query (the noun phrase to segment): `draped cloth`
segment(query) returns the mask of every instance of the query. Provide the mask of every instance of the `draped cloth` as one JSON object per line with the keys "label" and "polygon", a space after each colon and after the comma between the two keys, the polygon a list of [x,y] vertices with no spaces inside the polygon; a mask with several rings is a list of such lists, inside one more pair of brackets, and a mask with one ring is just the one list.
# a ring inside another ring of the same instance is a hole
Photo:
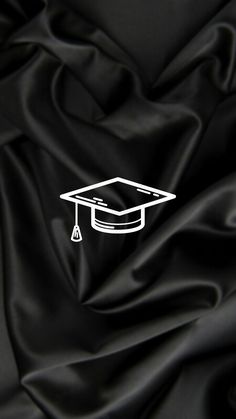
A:
{"label": "draped cloth", "polygon": [[[0,419],[230,419],[236,416],[236,128],[236,2],[223,0],[148,0],[98,0],[0,0],[0,335]],[[80,210],[80,223],[84,241],[75,244],[69,239],[74,220],[74,207],[58,197],[63,193],[117,176],[177,194],[176,200],[147,209],[145,228],[134,234],[115,235],[99,233],[91,228],[89,211],[85,207]]]}

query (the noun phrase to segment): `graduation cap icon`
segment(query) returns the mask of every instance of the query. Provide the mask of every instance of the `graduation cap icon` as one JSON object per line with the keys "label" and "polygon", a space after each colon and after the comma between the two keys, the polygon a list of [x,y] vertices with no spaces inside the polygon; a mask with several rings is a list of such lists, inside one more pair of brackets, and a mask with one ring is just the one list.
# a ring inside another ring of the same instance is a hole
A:
{"label": "graduation cap icon", "polygon": [[77,242],[82,240],[82,237],[79,225],[78,216],[79,205],[87,206],[91,208],[91,226],[96,230],[104,233],[115,234],[122,234],[135,232],[142,229],[145,225],[145,208],[156,205],[175,198],[174,194],[150,187],[125,179],[117,177],[111,179],[72,191],[60,195],[60,198],[75,203],[75,223],[72,233],[71,240]]}

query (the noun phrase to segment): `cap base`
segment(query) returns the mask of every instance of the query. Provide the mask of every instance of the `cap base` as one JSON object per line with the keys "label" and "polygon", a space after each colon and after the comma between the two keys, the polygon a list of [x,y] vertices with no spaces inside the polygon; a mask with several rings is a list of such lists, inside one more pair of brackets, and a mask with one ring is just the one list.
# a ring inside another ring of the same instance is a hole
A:
{"label": "cap base", "polygon": [[[106,233],[111,234],[123,234],[135,232],[141,230],[145,225],[145,212],[144,208],[138,210],[132,213],[132,221],[127,220],[127,216],[125,217],[120,216],[116,216],[111,220],[104,221],[104,215],[105,213],[95,209],[96,208],[91,208],[91,225],[95,230]],[[100,218],[103,217],[103,219]]]}

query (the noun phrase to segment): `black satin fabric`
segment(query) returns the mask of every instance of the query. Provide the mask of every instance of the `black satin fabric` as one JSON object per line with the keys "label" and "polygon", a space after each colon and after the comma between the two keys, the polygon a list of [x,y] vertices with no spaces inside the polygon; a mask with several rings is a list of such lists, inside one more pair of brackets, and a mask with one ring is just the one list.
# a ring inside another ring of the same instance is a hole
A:
{"label": "black satin fabric", "polygon": [[[230,419],[236,417],[236,108],[236,2],[221,0],[118,0],[1,0],[0,7],[0,264],[0,324],[1,332],[0,355],[0,419]],[[74,206],[58,197],[62,193],[117,176],[122,177],[177,194],[176,200],[147,209],[145,228],[137,233],[125,235],[102,234],[91,229],[89,208],[81,208],[79,219],[84,241],[75,244],[69,240],[74,220]]]}

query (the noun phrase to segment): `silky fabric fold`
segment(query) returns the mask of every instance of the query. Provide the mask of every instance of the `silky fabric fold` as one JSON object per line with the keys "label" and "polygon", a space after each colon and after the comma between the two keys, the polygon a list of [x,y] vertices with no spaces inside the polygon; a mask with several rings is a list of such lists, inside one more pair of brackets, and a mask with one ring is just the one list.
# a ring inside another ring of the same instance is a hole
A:
{"label": "silky fabric fold", "polygon": [[[39,0],[31,2],[24,0],[2,0],[0,7],[0,327],[0,419],[234,419],[236,414],[236,147],[235,139],[236,77],[236,4],[234,0],[208,0],[204,2],[167,0],[144,2],[140,0],[100,1],[96,3],[91,0]],[[176,194],[176,200],[147,209],[145,228],[133,234],[103,234],[91,228],[90,213],[82,206],[79,216],[83,242],[73,243],[70,239],[74,218],[74,206],[60,199],[60,194],[118,176]]]}

